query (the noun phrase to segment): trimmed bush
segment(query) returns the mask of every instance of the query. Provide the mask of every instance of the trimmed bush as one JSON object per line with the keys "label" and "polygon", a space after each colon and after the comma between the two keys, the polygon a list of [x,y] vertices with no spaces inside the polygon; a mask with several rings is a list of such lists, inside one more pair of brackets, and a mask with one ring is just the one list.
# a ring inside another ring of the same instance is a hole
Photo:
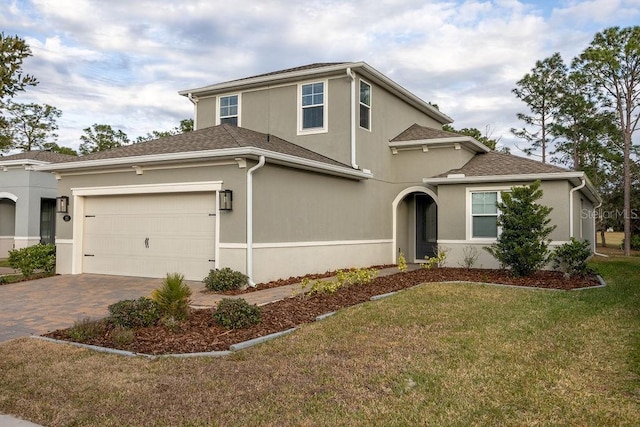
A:
{"label": "trimmed bush", "polygon": [[110,333],[112,339],[114,343],[121,346],[125,346],[130,344],[134,342],[135,338],[135,334],[133,330],[123,327],[118,325],[114,327]]}
{"label": "trimmed bush", "polygon": [[178,273],[167,274],[162,287],[153,291],[150,298],[156,302],[165,316],[171,317],[177,320],[182,320],[186,318],[188,314],[190,299],[192,292],[188,285],[184,284],[184,276]]}
{"label": "trimmed bush", "polygon": [[592,253],[590,243],[587,241],[580,241],[572,237],[570,241],[558,247],[553,254],[554,264],[555,269],[571,275],[579,275],[581,276],[589,273],[589,269],[587,265],[587,261],[590,257]]}
{"label": "trimmed bush", "polygon": [[68,337],[77,342],[84,342],[104,334],[106,330],[106,324],[101,320],[93,320],[89,318],[83,318],[83,319],[76,321],[70,329],[67,332]]}
{"label": "trimmed bush", "polygon": [[28,277],[32,275],[37,270],[41,270],[48,274],[52,274],[55,272],[56,260],[56,249],[54,244],[38,244],[27,247],[9,251],[9,264],[12,268],[20,270],[23,276]]}
{"label": "trimmed bush", "polygon": [[137,328],[155,325],[159,321],[162,312],[158,304],[154,301],[144,297],[134,300],[123,300],[113,304],[108,307],[110,315],[109,319],[113,324],[121,326],[125,328]]}
{"label": "trimmed bush", "polygon": [[210,270],[209,275],[202,281],[207,289],[220,292],[236,289],[241,289],[247,287],[249,283],[248,281],[248,277],[240,272],[231,269],[227,267],[220,269]]}
{"label": "trimmed bush", "polygon": [[214,320],[223,327],[230,329],[248,328],[261,322],[261,311],[259,307],[250,304],[245,300],[241,298],[236,299],[224,298],[219,303],[213,315]]}

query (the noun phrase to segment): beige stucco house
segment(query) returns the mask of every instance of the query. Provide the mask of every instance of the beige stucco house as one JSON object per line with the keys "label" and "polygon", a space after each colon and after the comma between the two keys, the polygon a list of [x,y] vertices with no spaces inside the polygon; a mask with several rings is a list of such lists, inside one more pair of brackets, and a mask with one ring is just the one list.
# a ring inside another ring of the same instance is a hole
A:
{"label": "beige stucco house", "polygon": [[[552,236],[555,245],[575,237],[594,241],[593,209],[599,198],[584,174],[501,153],[492,152],[473,138],[441,130],[452,119],[362,61],[312,65],[181,91],[194,105],[195,131],[80,157],[73,160],[40,167],[58,178],[58,195],[70,197],[69,221],[57,220],[58,273],[94,273],[162,277],[168,272],[181,272],[189,279],[200,280],[213,268],[229,267],[247,273],[254,282],[340,268],[395,263],[400,251],[412,262],[434,254],[436,244],[450,248],[448,264],[457,266],[465,247],[485,245],[495,240],[497,234],[495,202],[501,191],[541,179],[545,203],[553,208],[551,219],[557,227]],[[498,264],[482,250],[477,266],[494,267]]]}

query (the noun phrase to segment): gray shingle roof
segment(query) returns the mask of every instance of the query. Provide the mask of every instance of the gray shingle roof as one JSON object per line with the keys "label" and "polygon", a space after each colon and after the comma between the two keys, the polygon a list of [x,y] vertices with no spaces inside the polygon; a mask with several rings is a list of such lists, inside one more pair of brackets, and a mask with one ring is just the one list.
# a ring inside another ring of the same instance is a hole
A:
{"label": "gray shingle roof", "polygon": [[77,158],[76,156],[67,155],[43,150],[39,150],[35,151],[29,151],[21,153],[5,156],[0,157],[0,162],[6,161],[25,160],[31,160],[51,163],[55,163],[62,162]]}
{"label": "gray shingle roof", "polygon": [[294,72],[327,67],[345,64],[350,62],[327,62],[325,63],[316,63],[280,70],[270,72],[252,76],[234,80],[228,82],[239,81],[268,76],[272,76]]}
{"label": "gray shingle roof", "polygon": [[570,170],[556,166],[525,158],[509,154],[492,151],[490,152],[477,154],[463,166],[435,176],[432,178],[441,178],[446,177],[450,174],[463,174],[468,177],[471,176],[491,176],[508,175],[531,174],[557,173],[570,172]]}
{"label": "gray shingle roof", "polygon": [[351,167],[344,164],[277,137],[254,131],[249,129],[223,124],[194,131],[149,141],[131,144],[117,148],[68,159],[66,163],[81,161],[111,159],[153,155],[226,149],[248,147],[252,147],[336,166]]}
{"label": "gray shingle roof", "polygon": [[423,140],[441,138],[461,137],[465,135],[460,134],[427,127],[416,124],[414,124],[391,140],[390,142],[412,141],[419,140]]}

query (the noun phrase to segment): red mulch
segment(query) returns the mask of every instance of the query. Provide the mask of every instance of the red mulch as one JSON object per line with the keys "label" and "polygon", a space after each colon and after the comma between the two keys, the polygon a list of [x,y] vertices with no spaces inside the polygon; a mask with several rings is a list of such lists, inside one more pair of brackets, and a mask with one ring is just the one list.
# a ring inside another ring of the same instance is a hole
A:
{"label": "red mulch", "polygon": [[[260,324],[247,329],[227,330],[215,323],[212,317],[213,309],[192,310],[188,318],[172,331],[162,326],[142,328],[135,331],[135,339],[132,344],[123,346],[115,344],[111,338],[109,330],[102,336],[84,343],[148,354],[187,353],[227,350],[230,345],[291,328],[301,324],[314,321],[317,316],[349,306],[368,301],[370,297],[404,289],[424,282],[463,281],[505,284],[520,286],[567,290],[600,285],[595,275],[582,278],[564,278],[562,273],[547,271],[539,272],[529,277],[514,277],[504,270],[443,268],[430,270],[419,270],[377,278],[367,285],[354,285],[340,289],[333,294],[318,294],[311,296],[300,295],[263,306]],[[57,330],[45,336],[69,341],[67,330]]]}

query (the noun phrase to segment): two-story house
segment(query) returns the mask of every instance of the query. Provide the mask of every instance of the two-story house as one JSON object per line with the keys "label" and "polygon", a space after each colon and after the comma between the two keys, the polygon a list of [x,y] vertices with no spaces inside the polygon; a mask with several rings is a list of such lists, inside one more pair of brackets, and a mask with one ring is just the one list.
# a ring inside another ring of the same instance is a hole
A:
{"label": "two-story house", "polygon": [[[458,266],[466,247],[488,245],[498,235],[496,202],[503,190],[540,179],[545,194],[543,202],[553,208],[552,221],[558,226],[551,237],[557,245],[573,236],[594,241],[593,209],[599,198],[584,174],[506,154],[493,152],[473,138],[441,130],[451,119],[363,61],[310,65],[179,92],[193,103],[196,131],[88,155],[41,168],[56,173],[59,195],[71,198],[66,222],[58,218],[57,252],[59,273],[94,273],[162,277],[168,272],[181,272],[189,279],[200,280],[213,268],[229,267],[246,273],[255,282],[341,268],[395,263],[400,251],[412,262],[434,254],[437,244],[449,248],[448,265]],[[477,266],[494,267],[498,264],[483,250]]]}

